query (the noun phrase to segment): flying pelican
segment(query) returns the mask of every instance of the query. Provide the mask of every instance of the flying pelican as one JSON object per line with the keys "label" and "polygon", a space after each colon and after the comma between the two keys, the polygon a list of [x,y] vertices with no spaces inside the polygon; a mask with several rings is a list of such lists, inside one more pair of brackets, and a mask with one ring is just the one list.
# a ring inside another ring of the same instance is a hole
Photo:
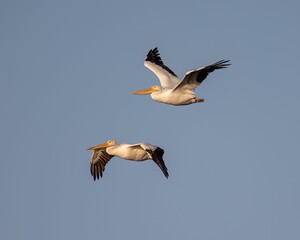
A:
{"label": "flying pelican", "polygon": [[160,80],[161,86],[155,85],[150,88],[145,89],[132,92],[134,94],[151,94],[152,99],[158,102],[174,105],[188,105],[194,103],[200,102],[204,102],[204,99],[198,98],[196,97],[194,92],[195,88],[201,84],[208,75],[210,73],[217,69],[225,68],[230,65],[228,60],[221,60],[213,64],[203,67],[187,72],[185,76],[181,82],[176,74],[169,68],[164,64],[161,58],[157,47],[148,52],[147,56],[143,64],[152,71]]}
{"label": "flying pelican", "polygon": [[93,175],[94,180],[99,179],[99,176],[103,177],[103,173],[105,169],[106,164],[115,156],[125,159],[129,160],[138,161],[142,161],[146,160],[151,159],[159,166],[166,178],[170,175],[168,174],[168,170],[163,160],[164,150],[156,146],[147,143],[127,144],[119,144],[114,140],[110,140],[106,142],[106,143],[94,146],[87,149],[93,151],[92,156],[90,162],[90,170],[92,177]]}

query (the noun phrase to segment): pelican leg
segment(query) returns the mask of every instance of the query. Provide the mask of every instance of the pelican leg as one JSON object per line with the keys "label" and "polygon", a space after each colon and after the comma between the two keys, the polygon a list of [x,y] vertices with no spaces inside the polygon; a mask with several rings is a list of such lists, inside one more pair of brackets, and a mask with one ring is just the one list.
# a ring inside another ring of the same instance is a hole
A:
{"label": "pelican leg", "polygon": [[194,98],[193,101],[194,99],[194,103],[204,102],[204,99],[198,98]]}

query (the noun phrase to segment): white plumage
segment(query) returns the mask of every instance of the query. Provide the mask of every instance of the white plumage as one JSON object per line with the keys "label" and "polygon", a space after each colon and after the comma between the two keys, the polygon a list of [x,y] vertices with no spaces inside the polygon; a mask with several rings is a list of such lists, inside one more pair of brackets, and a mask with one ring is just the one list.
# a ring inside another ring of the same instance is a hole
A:
{"label": "white plumage", "polygon": [[181,82],[176,74],[169,68],[164,64],[156,47],[148,52],[147,56],[143,64],[152,71],[160,80],[161,86],[156,85],[149,88],[133,92],[133,94],[151,94],[152,99],[158,102],[174,105],[186,105],[198,102],[202,102],[205,100],[197,98],[194,92],[195,88],[200,85],[203,81],[208,75],[210,73],[217,69],[225,68],[230,65],[228,60],[221,60],[213,64],[203,67],[187,72],[185,76]]}
{"label": "white plumage", "polygon": [[159,166],[166,178],[169,176],[167,167],[165,165],[163,158],[164,150],[157,146],[146,143],[128,144],[119,144],[114,140],[110,140],[103,144],[97,145],[87,149],[93,151],[90,163],[91,164],[90,169],[91,175],[93,176],[94,180],[99,179],[99,175],[101,178],[105,169],[105,165],[115,156],[128,160],[137,161],[142,161],[151,159]]}

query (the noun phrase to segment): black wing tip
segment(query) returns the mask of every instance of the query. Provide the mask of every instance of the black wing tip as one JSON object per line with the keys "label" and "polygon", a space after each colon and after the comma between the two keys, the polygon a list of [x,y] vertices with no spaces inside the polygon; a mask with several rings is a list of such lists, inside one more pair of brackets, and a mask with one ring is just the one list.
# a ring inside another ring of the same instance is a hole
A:
{"label": "black wing tip", "polygon": [[160,56],[160,55],[159,51],[157,47],[154,47],[156,48],[150,50],[148,53],[146,58],[145,61],[148,61],[157,65],[161,67],[172,75],[176,77],[178,76],[169,68],[165,65],[164,64]]}
{"label": "black wing tip", "polygon": [[156,47],[152,49],[148,52],[146,59],[145,60],[145,61],[149,61],[157,64],[163,64],[162,59],[161,59],[159,51],[157,47]]}
{"label": "black wing tip", "polygon": [[91,176],[92,176],[94,181],[98,180],[103,177],[103,170],[102,172],[101,167],[96,164],[91,163],[90,170]]}
{"label": "black wing tip", "polygon": [[169,175],[167,167],[164,165],[165,168],[163,169],[161,169],[165,177],[168,179]]}
{"label": "black wing tip", "polygon": [[149,53],[158,53],[159,52],[158,47],[156,47],[154,48],[149,50]]}
{"label": "black wing tip", "polygon": [[213,66],[217,69],[227,68],[227,67],[231,65],[230,60],[224,59],[223,59],[211,65]]}
{"label": "black wing tip", "polygon": [[92,157],[91,161],[90,162],[90,172],[95,182],[98,178],[98,180],[103,177],[103,172],[105,171],[105,167],[106,165],[110,160],[110,159],[114,156],[110,155],[104,151],[100,150],[102,151],[97,151]]}
{"label": "black wing tip", "polygon": [[163,173],[166,178],[168,179],[169,176],[168,169],[165,164],[163,159],[164,151],[162,148],[158,147],[152,152],[152,154],[153,158],[152,156],[154,162],[159,166]]}
{"label": "black wing tip", "polygon": [[161,168],[162,171],[165,177],[168,179],[169,175],[167,167],[164,165],[163,164],[164,168]]}
{"label": "black wing tip", "polygon": [[159,52],[158,47],[156,47],[152,49],[148,52],[156,53],[154,54],[158,53],[159,55]]}

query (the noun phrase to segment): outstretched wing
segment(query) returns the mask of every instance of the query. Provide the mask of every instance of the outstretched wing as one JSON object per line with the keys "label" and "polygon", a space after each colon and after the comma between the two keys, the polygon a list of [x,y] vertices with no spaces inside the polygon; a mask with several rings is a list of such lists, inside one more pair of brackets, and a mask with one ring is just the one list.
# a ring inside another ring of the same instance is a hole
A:
{"label": "outstretched wing", "polygon": [[144,62],[144,65],[152,71],[159,79],[162,87],[165,88],[174,88],[180,81],[175,73],[169,68],[165,65],[164,64],[161,58],[157,47],[153,49],[152,49],[148,52],[147,56]]}
{"label": "outstretched wing", "polygon": [[230,61],[228,60],[221,60],[215,63],[198,69],[187,72],[183,80],[172,90],[175,91],[179,89],[192,90],[193,90],[198,86],[205,80],[209,73],[210,73],[217,69],[227,68],[227,67],[232,64],[227,63]]}
{"label": "outstretched wing", "polygon": [[154,150],[149,149],[145,150],[150,154],[153,161],[159,166],[166,178],[168,178],[169,177],[168,170],[164,162],[163,158],[164,150],[158,147]]}
{"label": "outstretched wing", "polygon": [[113,156],[108,154],[105,150],[101,149],[102,150],[93,150],[92,156],[90,162],[90,169],[91,175],[93,176],[94,182],[97,178],[98,180],[100,175],[101,178],[105,169],[105,166]]}

